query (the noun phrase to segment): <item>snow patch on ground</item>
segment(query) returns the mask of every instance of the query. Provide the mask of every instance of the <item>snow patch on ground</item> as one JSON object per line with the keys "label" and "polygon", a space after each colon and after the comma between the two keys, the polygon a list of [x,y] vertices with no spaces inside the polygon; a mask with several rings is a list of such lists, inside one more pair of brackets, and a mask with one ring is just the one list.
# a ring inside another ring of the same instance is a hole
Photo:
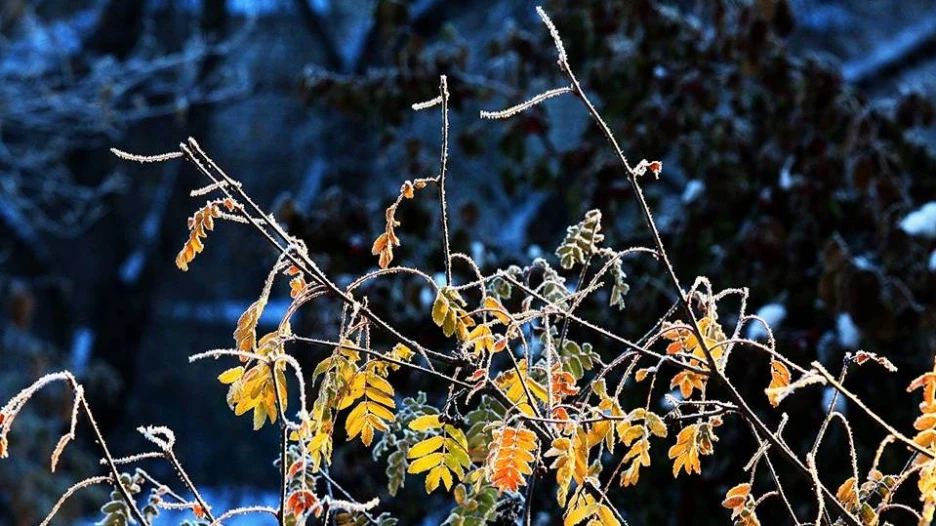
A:
{"label": "snow patch on ground", "polygon": [[857,327],[848,313],[840,313],[836,321],[836,326],[839,344],[843,347],[850,349],[856,349],[860,339],[860,331]]}
{"label": "snow patch on ground", "polygon": [[[770,327],[772,331],[778,328],[787,315],[786,307],[779,303],[773,303],[762,306],[757,312],[756,315],[765,321]],[[748,323],[746,331],[746,338],[754,340],[767,337],[768,333],[763,324],[758,321],[753,321]]]}
{"label": "snow patch on ground", "polygon": [[924,237],[930,239],[936,239],[936,202],[929,202],[906,216],[900,223],[900,228],[910,235],[915,236]]}
{"label": "snow patch on ground", "polygon": [[692,202],[702,195],[705,189],[705,185],[703,182],[696,180],[690,180],[686,185],[681,198],[683,202],[687,204]]}
{"label": "snow patch on ground", "polygon": [[[823,410],[828,410],[829,406],[831,405],[836,393],[836,389],[830,386],[824,387],[823,393],[822,406]],[[847,401],[843,396],[839,396],[835,399],[835,403],[833,410],[843,414],[843,415],[847,415]]]}
{"label": "snow patch on ground", "polygon": [[91,353],[95,337],[94,331],[87,327],[78,327],[73,334],[71,351],[70,353],[72,362],[71,367],[72,372],[78,375],[82,375],[87,366]]}

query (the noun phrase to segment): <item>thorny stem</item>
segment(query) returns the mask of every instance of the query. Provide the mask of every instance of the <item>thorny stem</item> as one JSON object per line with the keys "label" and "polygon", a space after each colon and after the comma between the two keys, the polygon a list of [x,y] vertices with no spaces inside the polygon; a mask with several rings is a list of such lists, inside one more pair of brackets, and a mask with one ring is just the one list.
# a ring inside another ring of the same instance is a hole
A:
{"label": "thorny stem", "polygon": [[413,363],[395,359],[373,350],[347,343],[341,343],[332,341],[313,338],[296,336],[289,336],[286,341],[294,341],[333,348],[338,346],[366,354],[373,357],[378,360],[413,369],[436,376],[450,383],[461,387],[470,388],[474,387],[473,385],[436,371],[430,370]]}
{"label": "thorny stem", "polygon": [[524,512],[523,514],[525,518],[524,521],[525,526],[530,526],[531,522],[531,504],[533,492],[537,476],[535,471],[530,477],[525,497],[524,508]]}
{"label": "thorny stem", "polygon": [[40,524],[40,526],[47,526],[52,519],[57,513],[63,504],[73,495],[79,490],[96,484],[107,482],[112,482],[112,475],[105,475],[88,478],[73,485],[61,496],[44,520]]}
{"label": "thorny stem", "polygon": [[[52,382],[61,381],[66,382],[72,389],[74,393],[74,406],[72,414],[70,437],[74,439],[74,429],[79,409],[82,409],[88,421],[103,456],[102,463],[106,464],[111,474],[110,478],[127,505],[133,518],[144,526],[148,525],[132,496],[120,481],[121,474],[96,421],[85,396],[83,388],[71,373],[66,371],[46,375],[38,380],[8,403],[4,409],[12,404],[17,412],[37,390]],[[7,426],[11,425],[12,416],[6,422]],[[62,451],[58,449],[52,456],[56,456]],[[64,448],[61,442],[59,448]]]}
{"label": "thorny stem", "polygon": [[[820,481],[814,467],[814,456],[807,455],[808,468],[776,433],[772,432],[750,408],[717,364],[705,340],[686,294],[681,287],[637,178],[641,174],[629,164],[609,127],[585,93],[570,67],[558,32],[543,10],[537,7],[538,12],[550,31],[559,54],[559,64],[572,86],[551,91],[516,110],[521,111],[549,97],[571,92],[580,99],[607,139],[625,170],[643,216],[656,247],[655,253],[661,261],[672,284],[679,293],[679,305],[687,318],[708,363],[709,372],[677,361],[680,367],[710,376],[727,389],[730,398],[753,428],[759,442],[762,436],[789,461],[814,482],[819,498],[819,507],[823,508],[825,494],[847,523],[855,526],[859,524]],[[432,360],[454,365],[463,365],[463,360],[429,350],[406,337],[373,313],[366,304],[361,304],[347,291],[340,290],[311,259],[299,242],[290,236],[245,193],[239,184],[224,173],[201,149],[193,138],[187,143],[208,163],[207,168],[186,144],[180,145],[182,154],[170,154],[145,160],[160,161],[184,155],[224,193],[233,199],[235,194],[251,208],[256,217],[241,208],[244,218],[257,228],[278,251],[354,310],[361,313],[375,325],[421,353],[430,369],[418,369],[441,376],[450,382],[471,386],[436,372],[432,365]],[[448,143],[448,94],[446,76],[441,76],[441,96],[433,101],[443,105],[443,134],[442,159],[439,183],[443,228],[447,285],[452,283],[448,225],[444,182],[446,170]],[[570,320],[615,341],[622,343],[637,352],[666,360],[669,356],[663,356],[553,306],[559,314],[564,316],[563,339]],[[895,436],[926,456],[932,457],[932,453],[923,449],[888,425],[848,392],[817,364],[812,364],[842,393],[857,404]],[[111,468],[118,477],[116,467],[90,414],[86,402],[81,399]],[[286,453],[286,420],[279,398],[279,386],[274,374],[277,404],[283,431],[283,459]],[[546,300],[507,274],[501,275],[540,300]],[[284,523],[285,497],[285,468],[284,464],[283,499],[279,513],[280,524]],[[125,489],[117,483],[137,517],[139,513]],[[587,489],[607,502],[607,498],[599,489],[588,484]],[[322,344],[326,342],[309,339],[293,338],[299,341]],[[779,482],[771,464],[771,470],[779,489]],[[534,421],[546,422],[552,420],[533,417]],[[612,364],[603,369],[602,374],[611,368]],[[275,236],[264,227],[270,227]],[[613,512],[619,517],[619,513],[612,507]],[[140,523],[147,524],[139,516]]]}
{"label": "thorny stem", "polygon": [[[179,503],[186,503],[187,501],[166,485],[157,480],[146,471],[138,467],[137,467],[134,472],[140,475],[149,482],[156,488],[165,488],[166,494],[174,498]],[[162,454],[161,452],[159,458],[163,458]]]}
{"label": "thorny stem", "polygon": [[[817,455],[823,437],[833,417],[840,393],[837,389],[833,394],[829,404],[826,416],[823,421],[817,434],[810,452],[813,456]],[[847,375],[848,371],[848,363],[846,361],[840,374],[838,382],[841,384]]]}
{"label": "thorny stem", "polygon": [[114,478],[114,484],[128,505],[131,513],[136,520],[143,526],[148,526],[149,523],[145,520],[134,499],[120,481],[120,473],[115,463],[107,445],[100,431],[97,423],[83,394],[80,400],[97,441],[101,449],[108,466]]}
{"label": "thorny stem", "polygon": [[680,362],[671,356],[663,355],[637,344],[573,314],[564,311],[544,297],[507,273],[501,272],[501,277],[515,285],[529,295],[545,303],[562,316],[567,317],[579,325],[607,338],[622,344],[634,351],[638,353],[673,363],[682,368],[703,375],[708,375],[708,372],[686,363]]}
{"label": "thorny stem", "polygon": [[585,93],[570,66],[557,29],[541,7],[537,7],[537,12],[549,30],[559,55],[558,61],[561,69],[571,82],[573,92],[582,102],[612,147],[619,161],[626,170],[629,184],[633,190],[647,227],[650,232],[659,257],[668,275],[669,279],[678,292],[682,311],[691,323],[692,329],[709,364],[712,377],[727,390],[730,398],[741,410],[742,414],[754,425],[758,432],[765,436],[785,457],[805,475],[811,478],[820,490],[820,495],[825,494],[847,523],[853,526],[861,525],[819,480],[813,470],[805,465],[781,440],[772,434],[770,430],[748,405],[730,381],[719,368],[705,341],[704,337],[666,251],[648,204],[637,180],[637,174],[628,162],[611,130]]}
{"label": "thorny stem", "polygon": [[[580,272],[576,286],[576,291],[580,290],[584,283],[586,274],[594,256],[595,248],[594,238],[600,223],[596,222],[592,227],[591,232],[591,246],[587,257]],[[565,344],[567,337],[570,319],[566,316],[563,321],[559,345],[557,349],[561,351]],[[570,305],[570,314],[581,300]]]}
{"label": "thorny stem", "polygon": [[281,388],[276,373],[277,364],[275,363],[270,365],[270,372],[274,386],[276,407],[280,417],[281,453],[280,507],[278,511],[277,516],[280,526],[286,526],[286,521],[287,478],[289,467],[287,463],[288,437],[288,430],[285,412],[283,405],[280,399]]}
{"label": "thorny stem", "polygon": [[877,423],[897,439],[919,454],[931,459],[935,458],[933,452],[924,448],[908,437],[901,433],[875,413],[855,395],[849,391],[839,382],[818,362],[814,362],[810,365],[831,385],[839,392],[863,411]]}
{"label": "thorny stem", "polygon": [[268,506],[250,506],[248,507],[237,508],[226,511],[208,526],[220,526],[223,520],[225,520],[237,516],[245,515],[253,513],[265,513],[278,518],[278,511]]}
{"label": "thorny stem", "polygon": [[441,163],[438,187],[442,219],[443,239],[446,279],[446,285],[451,287],[452,283],[451,261],[446,191],[446,180],[449,134],[449,129],[448,106],[449,95],[446,76],[441,74],[440,87],[443,123],[442,130],[443,135],[441,153]]}
{"label": "thorny stem", "polygon": [[596,498],[596,500],[605,502],[607,506],[611,511],[612,513],[620,523],[626,526],[627,522],[624,518],[612,503],[604,491],[596,485],[590,480],[586,479],[582,487]]}
{"label": "thorny stem", "polygon": [[[323,272],[304,250],[293,250],[299,244],[290,236],[265,212],[253,200],[234,179],[229,176],[209,157],[205,153],[193,138],[189,138],[188,143],[192,148],[184,143],[180,145],[180,150],[202,173],[215,183],[229,182],[219,188],[228,197],[235,198],[230,189],[234,188],[238,198],[249,205],[260,220],[242,210],[245,218],[282,254],[304,272],[313,277],[333,294],[349,306],[356,309],[382,330],[390,334],[402,343],[420,352],[426,360],[429,368],[434,369],[429,357],[430,355],[440,361],[453,365],[460,365],[461,361],[444,354],[432,351],[403,335],[384,320],[371,311],[369,307],[360,303],[350,294],[343,291],[332,281]],[[278,240],[264,228],[264,224],[269,226],[279,238],[286,242],[286,246],[282,246]],[[207,162],[208,166],[203,165],[194,152],[196,152]],[[119,151],[113,150],[115,154],[122,155]]]}
{"label": "thorny stem", "polygon": [[[757,434],[753,428],[753,424],[747,422],[752,428],[752,432],[759,445],[759,451],[754,456],[758,456],[762,454],[772,478],[780,496],[793,520],[793,523],[799,525],[800,522],[784,490],[778,475],[769,454],[770,445],[765,443]],[[757,460],[753,459],[748,466],[752,467],[751,480],[753,482],[756,468],[750,465],[755,464]],[[783,426],[782,424],[778,431],[778,435]],[[749,468],[746,465],[745,469]]]}
{"label": "thorny stem", "polygon": [[182,466],[172,449],[165,451],[165,456],[170,463],[177,472],[183,483],[192,494],[204,513],[207,519],[213,522],[215,520],[211,512],[209,507],[191,480],[189,476]]}

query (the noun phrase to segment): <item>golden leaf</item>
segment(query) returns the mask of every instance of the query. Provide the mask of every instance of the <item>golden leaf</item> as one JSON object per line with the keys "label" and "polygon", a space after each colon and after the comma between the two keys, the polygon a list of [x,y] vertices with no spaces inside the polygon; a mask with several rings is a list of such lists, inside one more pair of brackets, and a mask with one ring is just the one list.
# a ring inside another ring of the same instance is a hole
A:
{"label": "golden leaf", "polygon": [[214,218],[222,217],[221,210],[217,201],[209,201],[188,220],[189,237],[178,254],[175,261],[178,268],[183,271],[188,271],[188,264],[205,248],[202,241],[207,235],[207,231],[213,230],[214,222]]}
{"label": "golden leaf", "polygon": [[492,485],[501,492],[508,491],[517,491],[520,486],[526,485],[525,475],[532,474],[532,462],[536,459],[537,441],[535,434],[531,431],[523,428],[504,427],[494,431],[493,443],[487,459],[486,466],[488,478]]}
{"label": "golden leaf", "polygon": [[[256,338],[256,328],[260,317],[266,304],[265,298],[261,298],[251,304],[239,318],[234,332],[235,346],[237,350],[244,352],[253,352],[257,345]],[[242,362],[247,361],[247,358],[240,358]]]}
{"label": "golden leaf", "polygon": [[438,419],[438,415],[423,415],[410,423],[410,428],[417,431],[441,429],[443,433],[423,440],[412,446],[407,453],[407,457],[413,460],[407,469],[407,473],[414,474],[427,472],[425,484],[427,493],[431,493],[439,487],[440,483],[445,486],[446,490],[450,490],[455,480],[462,480],[465,475],[465,469],[471,467],[471,461],[467,454],[468,444],[465,434],[460,430],[449,424],[441,424]]}
{"label": "golden leaf", "polygon": [[781,400],[780,396],[785,388],[790,386],[791,378],[791,374],[785,364],[777,360],[771,360],[771,381],[765,392],[771,405],[776,408]]}
{"label": "golden leaf", "polygon": [[697,441],[700,423],[685,427],[679,434],[677,438],[677,443],[668,450],[668,457],[674,460],[673,471],[673,476],[677,477],[680,471],[684,469],[687,474],[695,473],[700,474],[701,470],[699,458],[700,453]]}

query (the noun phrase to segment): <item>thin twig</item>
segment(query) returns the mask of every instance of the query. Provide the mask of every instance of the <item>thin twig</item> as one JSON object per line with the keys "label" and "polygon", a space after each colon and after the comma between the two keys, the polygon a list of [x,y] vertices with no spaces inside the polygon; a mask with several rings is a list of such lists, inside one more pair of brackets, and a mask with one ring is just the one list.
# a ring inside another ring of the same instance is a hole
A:
{"label": "thin twig", "polygon": [[484,119],[498,119],[509,118],[546,100],[553,97],[572,92],[570,85],[565,87],[555,88],[539,94],[524,102],[500,111],[490,111],[480,110],[480,117]]}
{"label": "thin twig", "polygon": [[860,526],[859,522],[852,516],[827,488],[816,479],[812,470],[801,462],[794,452],[773,435],[767,427],[753,411],[733,385],[719,368],[711,352],[707,346],[704,337],[666,251],[655,223],[637,178],[637,174],[628,162],[610,128],[589,99],[569,65],[563,44],[555,26],[542,8],[537,6],[537,11],[553,38],[558,54],[558,64],[570,81],[574,92],[582,102],[608,141],[627,174],[629,183],[634,193],[660,259],[672,284],[679,294],[680,304],[685,315],[691,323],[693,331],[708,362],[713,375],[718,383],[726,388],[732,401],[739,407],[745,418],[752,422],[761,434],[767,438],[786,458],[804,474],[816,480],[821,495],[825,494],[840,513],[846,522],[852,526]]}
{"label": "thin twig", "polygon": [[924,456],[931,459],[935,458],[933,452],[921,446],[908,437],[901,433],[875,413],[855,395],[849,391],[839,382],[818,362],[812,362],[811,366],[822,376],[839,392],[868,415],[872,419],[898,440],[904,443],[907,447]]}
{"label": "thin twig", "polygon": [[65,502],[75,493],[79,490],[93,485],[112,481],[112,476],[107,475],[105,476],[98,476],[85,479],[71,486],[59,499],[45,518],[40,524],[40,526],[47,526]]}

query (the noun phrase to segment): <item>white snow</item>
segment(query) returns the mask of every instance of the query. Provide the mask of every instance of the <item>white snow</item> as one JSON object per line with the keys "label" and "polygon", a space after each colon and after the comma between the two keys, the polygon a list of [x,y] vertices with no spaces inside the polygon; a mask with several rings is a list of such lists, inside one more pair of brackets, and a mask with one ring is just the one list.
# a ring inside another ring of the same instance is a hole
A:
{"label": "white snow", "polygon": [[484,244],[478,241],[473,241],[471,244],[471,257],[479,266],[483,266],[486,252]]}
{"label": "white snow", "polygon": [[788,190],[792,187],[794,182],[792,177],[791,170],[793,162],[793,158],[789,158],[784,165],[781,170],[779,180],[779,187],[784,190]]}
{"label": "white snow", "polygon": [[[828,409],[836,392],[835,388],[830,386],[826,386],[823,391],[822,408],[824,411]],[[847,413],[847,400],[842,396],[838,396],[835,401],[835,404],[833,410],[846,415]]]}
{"label": "white snow", "polygon": [[71,367],[72,372],[80,376],[86,368],[88,363],[95,338],[94,332],[89,327],[78,327],[73,334],[71,351],[70,353],[72,362]]}
{"label": "white snow", "polygon": [[687,183],[681,197],[683,203],[690,203],[697,199],[704,191],[705,187],[704,183],[698,180],[689,180]]}
{"label": "white snow", "polygon": [[433,290],[429,289],[431,288],[427,286],[421,288],[419,297],[420,303],[424,309],[429,308],[433,304],[435,297]]}
{"label": "white snow", "polygon": [[900,223],[900,228],[910,235],[915,236],[924,237],[930,239],[936,239],[936,202],[929,202],[906,216]]}
{"label": "white snow", "polygon": [[[757,311],[756,315],[765,321],[770,327],[773,332],[782,322],[785,318],[787,313],[786,309],[781,303],[771,303],[763,306]],[[746,331],[746,338],[754,340],[767,337],[767,331],[763,324],[756,320],[748,323]]]}
{"label": "white snow", "polygon": [[[173,319],[195,322],[228,325],[235,324],[243,312],[251,305],[252,301],[243,301],[231,300],[229,301],[194,303],[176,303],[168,311],[168,315]],[[280,299],[272,299],[267,304],[257,324],[266,327],[278,325],[290,304],[292,300]]]}
{"label": "white snow", "polygon": [[836,325],[839,344],[847,349],[856,349],[859,343],[860,337],[860,331],[855,325],[852,319],[848,313],[840,313],[836,321]]}
{"label": "white snow", "polygon": [[142,249],[136,249],[131,254],[124,262],[121,266],[119,271],[122,283],[131,284],[135,284],[143,268],[145,261],[145,257]]}

